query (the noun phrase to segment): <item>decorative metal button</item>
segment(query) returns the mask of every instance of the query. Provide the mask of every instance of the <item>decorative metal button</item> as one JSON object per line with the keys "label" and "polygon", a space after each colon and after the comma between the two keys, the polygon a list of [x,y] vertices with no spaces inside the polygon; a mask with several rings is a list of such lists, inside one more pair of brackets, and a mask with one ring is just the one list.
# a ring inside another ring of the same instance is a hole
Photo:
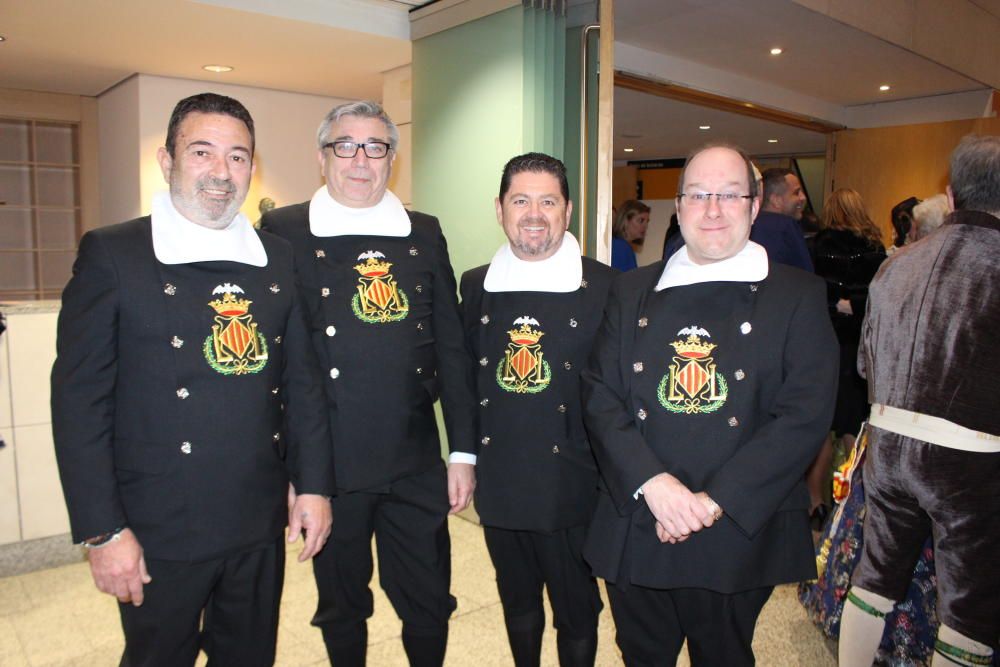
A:
{"label": "decorative metal button", "polygon": [[421,367],[417,367],[419,368],[416,368],[416,374],[420,375],[423,373],[423,369]]}
{"label": "decorative metal button", "polygon": [[484,398],[480,401],[480,405],[483,407],[487,407],[489,404],[489,400],[488,398]]}
{"label": "decorative metal button", "polygon": [[421,331],[424,329],[424,325],[423,322],[418,322],[416,325],[416,329]]}
{"label": "decorative metal button", "polygon": [[326,327],[325,332],[328,337],[332,337],[336,335],[336,327],[332,325],[330,325]]}
{"label": "decorative metal button", "polygon": [[325,258],[326,254],[324,250],[320,249],[316,249],[315,252],[315,257],[318,259]]}
{"label": "decorative metal button", "polygon": [[183,454],[190,454],[192,451],[192,444],[188,441],[183,441],[180,450]]}
{"label": "decorative metal button", "polygon": [[735,417],[730,417],[728,420],[728,424],[730,427],[734,427],[738,426],[739,422],[737,418]]}
{"label": "decorative metal button", "polygon": [[581,288],[586,289],[588,286],[588,282],[584,279],[585,280],[581,280]]}
{"label": "decorative metal button", "polygon": [[570,361],[566,361],[565,363],[564,361],[564,368],[567,370],[571,370],[572,368],[572,364]]}
{"label": "decorative metal button", "polygon": [[275,432],[272,437],[273,439],[273,441],[278,442],[280,439],[280,434],[279,432]]}
{"label": "decorative metal button", "polygon": [[166,295],[173,296],[176,294],[177,290],[176,286],[170,283],[166,283],[163,290]]}
{"label": "decorative metal button", "polygon": [[745,378],[745,374],[743,370],[739,369],[734,372],[734,376],[737,381],[741,381]]}
{"label": "decorative metal button", "polygon": [[488,314],[484,314],[480,319],[481,323],[485,325],[489,323],[490,319]]}
{"label": "decorative metal button", "polygon": [[484,367],[488,364],[488,359],[485,357],[484,357],[479,360],[480,365]]}
{"label": "decorative metal button", "polygon": [[633,370],[635,373],[639,373],[643,371],[644,370],[644,366],[643,362],[639,361],[641,362],[635,362],[633,365]]}
{"label": "decorative metal button", "polygon": [[417,256],[418,254],[418,249],[415,247],[411,247],[409,250],[409,254],[412,256]]}
{"label": "decorative metal button", "polygon": [[751,292],[757,292],[758,288],[758,285],[756,284],[752,284],[749,286]]}
{"label": "decorative metal button", "polygon": [[415,288],[416,292],[421,293],[423,289],[423,286],[419,284],[415,286]]}
{"label": "decorative metal button", "polygon": [[184,344],[184,340],[175,335],[171,338],[171,346],[177,349],[181,348]]}
{"label": "decorative metal button", "polygon": [[560,452],[558,445],[555,445],[554,447],[553,445],[552,452],[555,454],[559,454]]}
{"label": "decorative metal button", "polygon": [[282,336],[278,335],[280,336],[275,336],[274,339],[273,338],[275,344],[281,344],[282,342]]}
{"label": "decorative metal button", "polygon": [[321,295],[324,299],[330,295],[331,291],[328,287],[325,287],[321,288]]}
{"label": "decorative metal button", "polygon": [[571,318],[569,321],[569,326],[573,328],[577,327],[578,326],[578,322],[575,318]]}
{"label": "decorative metal button", "polygon": [[340,376],[340,372],[338,368],[332,368],[329,373],[329,374],[332,379],[336,379]]}
{"label": "decorative metal button", "polygon": [[750,333],[752,329],[752,325],[748,322],[743,322],[740,326],[741,333],[745,335]]}
{"label": "decorative metal button", "polygon": [[644,420],[647,418],[648,414],[646,410],[642,408],[641,408],[636,412],[637,416],[640,420]]}
{"label": "decorative metal button", "polygon": [[639,318],[638,323],[638,327],[643,328],[645,328],[648,324],[648,318],[644,316],[644,317]]}
{"label": "decorative metal button", "polygon": [[481,444],[485,446],[489,445],[491,440],[489,436],[483,436],[481,440]]}
{"label": "decorative metal button", "polygon": [[558,412],[563,413],[567,412],[567,408],[565,404],[560,404],[557,408]]}
{"label": "decorative metal button", "polygon": [[274,387],[273,389],[272,387],[271,393],[274,395],[278,395],[280,390],[279,389],[278,387]]}
{"label": "decorative metal button", "polygon": [[274,283],[270,285],[269,289],[272,293],[277,294],[280,292],[280,286],[276,283]]}
{"label": "decorative metal button", "polygon": [[181,400],[188,398],[190,394],[189,390],[184,387],[180,387],[182,388],[177,389],[176,394]]}

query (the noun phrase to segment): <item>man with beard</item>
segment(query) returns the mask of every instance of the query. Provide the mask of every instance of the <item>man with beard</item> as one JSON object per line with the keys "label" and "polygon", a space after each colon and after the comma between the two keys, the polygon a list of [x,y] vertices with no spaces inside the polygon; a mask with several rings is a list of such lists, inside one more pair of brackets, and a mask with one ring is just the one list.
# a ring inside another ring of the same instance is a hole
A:
{"label": "man with beard", "polygon": [[[365,101],[343,104],[330,111],[318,128],[318,159],[325,182],[310,201],[265,213],[261,226],[291,241],[296,251],[299,285],[309,318],[315,349],[326,378],[327,413],[331,421],[337,462],[333,533],[329,544],[313,562],[320,601],[312,622],[321,629],[331,663],[339,667],[366,663],[367,619],[373,613],[371,540],[375,538],[382,585],[402,622],[402,643],[412,666],[442,665],[454,599],[450,594],[450,547],[446,516],[467,507],[474,487],[474,413],[472,369],[464,344],[454,276],[438,219],[407,210],[387,186],[399,141],[398,130],[379,104]],[[433,404],[440,394],[452,453],[447,470],[443,464]]]}
{"label": "man with beard", "polygon": [[234,98],[205,93],[181,100],[174,109],[158,159],[171,191],[154,198],[152,215],[90,232],[83,237],[72,277],[64,293],[58,328],[58,355],[52,373],[52,412],[56,453],[75,541],[86,547],[96,587],[117,597],[126,641],[122,665],[193,666],[200,647],[210,653],[213,664],[264,665],[273,664],[285,553],[281,532],[288,521],[290,542],[305,530],[301,562],[317,554],[329,534],[333,468],[322,391],[295,287],[291,248],[284,240],[257,232],[239,211],[253,174],[254,128],[249,112]]}
{"label": "man with beard", "polygon": [[538,666],[545,621],[542,587],[547,588],[554,615],[560,664],[564,667],[588,667],[594,665],[600,599],[595,581],[581,555],[585,531],[597,496],[597,472],[583,424],[578,377],[593,343],[614,270],[582,255],[578,242],[567,230],[572,210],[564,164],[549,155],[530,153],[512,159],[505,165],[495,206],[498,220],[508,239],[490,263],[463,274],[461,286],[463,316],[469,350],[478,362],[479,438],[475,500],[494,567],[515,666]]}
{"label": "man with beard", "polygon": [[601,493],[583,552],[596,575],[606,579],[619,644],[627,665],[673,665],[686,638],[693,665],[754,665],[751,645],[756,619],[775,585],[816,576],[803,473],[824,439],[832,414],[837,366],[836,342],[826,310],[825,287],[821,279],[770,261],[762,247],[747,240],[758,203],[751,163],[742,151],[726,145],[710,145],[691,154],[680,177],[677,212],[685,245],[667,261],[622,274],[613,285],[589,365],[582,375],[584,415],[606,492]]}
{"label": "man with beard", "polygon": [[802,218],[806,197],[799,179],[791,170],[782,168],[769,168],[762,173],[763,191],[761,209],[754,222],[749,239],[764,247],[771,262],[793,266],[812,272],[813,267],[803,233],[798,221]]}

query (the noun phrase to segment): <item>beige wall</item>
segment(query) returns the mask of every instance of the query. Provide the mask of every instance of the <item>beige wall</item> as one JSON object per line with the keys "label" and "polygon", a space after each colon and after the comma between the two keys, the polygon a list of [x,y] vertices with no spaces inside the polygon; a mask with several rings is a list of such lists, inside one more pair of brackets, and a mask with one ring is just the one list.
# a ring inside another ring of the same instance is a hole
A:
{"label": "beige wall", "polygon": [[875,222],[881,226],[886,245],[890,245],[893,239],[890,218],[891,207],[912,195],[922,199],[945,191],[948,175],[948,162],[951,152],[963,136],[970,133],[1000,135],[1000,119],[990,118],[892,127],[842,131],[835,134],[835,158],[827,177],[832,179],[831,188],[853,188],[862,195]]}
{"label": "beige wall", "polygon": [[103,226],[135,218],[142,214],[141,206],[139,133],[138,120],[139,98],[138,76],[133,76],[107,91],[98,98],[98,113],[100,166],[99,183],[101,202],[101,214],[98,226]]}
{"label": "beige wall", "polygon": [[411,177],[413,156],[412,151],[412,70],[410,64],[383,73],[383,95],[382,104],[389,116],[397,126],[400,136],[400,143],[392,169],[389,185],[389,189],[398,196],[408,209],[412,205],[412,182]]}

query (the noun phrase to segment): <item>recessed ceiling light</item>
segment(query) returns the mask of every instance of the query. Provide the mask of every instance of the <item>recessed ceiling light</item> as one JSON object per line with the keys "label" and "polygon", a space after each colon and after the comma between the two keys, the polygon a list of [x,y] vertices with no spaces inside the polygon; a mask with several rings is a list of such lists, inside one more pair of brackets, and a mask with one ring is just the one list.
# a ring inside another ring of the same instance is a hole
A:
{"label": "recessed ceiling light", "polygon": [[767,140],[769,144],[770,143],[778,143],[778,139],[774,138],[772,138]]}
{"label": "recessed ceiling light", "polygon": [[6,38],[4,36],[0,35],[0,42],[2,42],[6,41]]}
{"label": "recessed ceiling light", "polygon": [[884,92],[890,90],[891,86],[887,84],[883,84],[879,86],[879,90]]}
{"label": "recessed ceiling light", "polygon": [[634,152],[635,149],[631,147],[627,147],[623,148],[623,150],[624,152],[629,153]]}
{"label": "recessed ceiling light", "polygon": [[216,73],[224,73],[228,72],[233,71],[234,67],[226,65],[209,64],[202,67],[204,70]]}
{"label": "recessed ceiling light", "polygon": [[783,53],[783,49],[779,47],[775,47],[770,49],[770,54],[775,56],[780,55]]}
{"label": "recessed ceiling light", "polygon": [[699,128],[701,130],[707,130],[711,129],[711,126],[709,125],[700,125]]}

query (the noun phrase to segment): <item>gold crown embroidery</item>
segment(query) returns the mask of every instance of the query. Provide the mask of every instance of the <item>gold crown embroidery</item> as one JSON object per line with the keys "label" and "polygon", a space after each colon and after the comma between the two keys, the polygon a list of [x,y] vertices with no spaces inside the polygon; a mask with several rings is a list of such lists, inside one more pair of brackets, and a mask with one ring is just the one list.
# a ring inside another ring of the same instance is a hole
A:
{"label": "gold crown embroidery", "polygon": [[408,298],[400,288],[390,272],[393,263],[387,261],[383,253],[370,250],[358,256],[359,263],[353,267],[360,274],[356,293],[352,299],[352,311],[361,321],[372,324],[398,321],[404,319],[408,313]]}
{"label": "gold crown embroidery", "polygon": [[551,381],[551,369],[547,361],[543,359],[544,354],[539,342],[544,332],[536,328],[540,324],[533,317],[521,316],[514,321],[515,328],[507,332],[510,339],[503,358],[497,366],[496,379],[499,386],[507,391],[515,393],[537,393],[545,389]]}
{"label": "gold crown embroidery", "polygon": [[265,367],[268,357],[266,341],[249,311],[252,301],[235,295],[245,293],[238,285],[226,283],[213,289],[213,295],[222,294],[222,298],[215,299],[206,304],[216,312],[211,335],[206,338],[203,347],[204,355],[211,368],[224,375],[240,375],[258,372]]}
{"label": "gold crown embroidery", "polygon": [[725,403],[728,395],[728,387],[724,376],[719,372],[711,354],[717,346],[703,339],[710,338],[709,332],[697,326],[689,326],[679,331],[677,336],[687,336],[670,343],[675,352],[668,374],[664,376],[658,386],[657,397],[662,406],[671,412],[682,414],[703,414],[715,412]]}

